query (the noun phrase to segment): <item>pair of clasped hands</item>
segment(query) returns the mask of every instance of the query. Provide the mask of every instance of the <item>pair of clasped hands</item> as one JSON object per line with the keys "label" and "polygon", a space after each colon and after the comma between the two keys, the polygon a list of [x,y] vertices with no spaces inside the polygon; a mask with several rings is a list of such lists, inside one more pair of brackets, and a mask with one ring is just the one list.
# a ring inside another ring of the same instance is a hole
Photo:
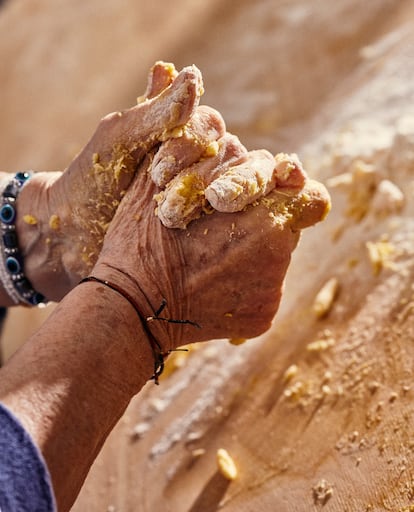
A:
{"label": "pair of clasped hands", "polygon": [[[151,316],[165,299],[164,317],[190,320],[198,325],[162,322],[154,323],[155,335],[167,351],[189,342],[228,337],[251,338],[268,329],[279,305],[286,270],[302,229],[323,219],[329,208],[329,196],[322,185],[308,178],[296,156],[280,154],[275,157],[265,150],[247,151],[237,137],[227,132],[224,121],[216,110],[199,104],[203,89],[201,73],[194,65],[177,72],[173,65],[159,62],[151,70],[145,95],[129,110],[111,114],[102,119],[90,141],[63,173],[37,173],[22,190],[24,210],[19,212],[19,229],[26,251],[25,268],[35,288],[57,302],[84,277],[90,275],[116,282],[130,293],[147,316]],[[33,211],[37,212],[36,226],[26,225],[24,220]]]}

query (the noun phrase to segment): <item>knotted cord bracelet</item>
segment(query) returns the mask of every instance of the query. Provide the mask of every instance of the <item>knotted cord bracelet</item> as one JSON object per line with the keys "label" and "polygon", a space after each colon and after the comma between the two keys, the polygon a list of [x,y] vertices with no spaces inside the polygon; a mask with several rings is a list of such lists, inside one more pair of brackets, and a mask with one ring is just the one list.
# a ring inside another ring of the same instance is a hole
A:
{"label": "knotted cord bracelet", "polygon": [[1,238],[0,242],[2,255],[0,266],[0,278],[4,289],[15,304],[21,303],[31,306],[35,306],[47,303],[47,301],[41,293],[35,291],[30,281],[24,274],[23,257],[18,246],[18,242],[15,221],[17,212],[16,209],[16,202],[18,194],[25,183],[31,176],[31,172],[17,172],[4,188],[1,194],[0,216]]}
{"label": "knotted cord bracelet", "polygon": [[143,329],[148,338],[154,358],[154,372],[150,380],[154,380],[155,384],[159,385],[159,376],[163,373],[165,361],[165,356],[169,354],[162,351],[161,346],[148,327],[145,317],[141,313],[139,307],[133,297],[119,286],[116,284],[105,279],[100,279],[94,276],[87,276],[80,281],[79,284],[87,282],[97,282],[113,290],[125,298],[133,307],[141,323]]}

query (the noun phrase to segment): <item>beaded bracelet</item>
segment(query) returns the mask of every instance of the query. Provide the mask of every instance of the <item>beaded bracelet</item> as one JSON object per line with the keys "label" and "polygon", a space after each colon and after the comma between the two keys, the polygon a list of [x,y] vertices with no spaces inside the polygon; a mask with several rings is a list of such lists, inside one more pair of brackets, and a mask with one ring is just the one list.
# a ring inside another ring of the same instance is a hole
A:
{"label": "beaded bracelet", "polygon": [[19,249],[15,222],[16,216],[16,200],[19,193],[24,184],[31,176],[31,172],[17,172],[4,188],[1,194],[0,221],[1,235],[0,245],[2,254],[0,268],[0,278],[4,288],[15,304],[23,303],[24,305],[35,306],[48,302],[42,294],[34,290],[32,285],[29,280],[24,274],[23,258]]}

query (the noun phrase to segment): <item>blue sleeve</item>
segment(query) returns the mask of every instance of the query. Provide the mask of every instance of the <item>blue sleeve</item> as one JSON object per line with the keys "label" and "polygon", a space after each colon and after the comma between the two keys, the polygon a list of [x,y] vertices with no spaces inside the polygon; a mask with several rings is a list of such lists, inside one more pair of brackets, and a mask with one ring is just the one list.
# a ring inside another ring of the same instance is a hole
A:
{"label": "blue sleeve", "polygon": [[48,470],[40,452],[25,429],[7,408],[0,404],[0,512],[56,512],[54,497]]}

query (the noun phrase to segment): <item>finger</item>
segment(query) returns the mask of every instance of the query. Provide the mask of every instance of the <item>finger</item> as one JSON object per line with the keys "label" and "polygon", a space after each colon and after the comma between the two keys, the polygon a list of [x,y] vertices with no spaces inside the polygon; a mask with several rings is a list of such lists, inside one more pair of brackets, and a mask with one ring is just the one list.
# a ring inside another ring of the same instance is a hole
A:
{"label": "finger", "polygon": [[147,83],[147,87],[144,95],[138,98],[138,103],[154,97],[158,95],[171,84],[178,74],[177,70],[175,68],[174,64],[158,61],[154,65],[151,69],[148,78]]}
{"label": "finger", "polygon": [[[290,204],[289,209],[292,213],[290,224],[293,230],[299,230],[304,229],[324,220],[328,214],[331,208],[331,200],[328,192],[325,186],[321,183],[317,181],[308,179],[299,193],[293,189],[289,189],[292,196],[292,200]],[[281,193],[282,190],[275,189],[275,193]]]}
{"label": "finger", "polygon": [[153,181],[160,187],[165,187],[170,180],[183,169],[198,161],[204,155],[208,155],[213,153],[217,150],[215,145],[211,145],[224,135],[225,131],[225,124],[221,115],[215,110],[206,106],[200,106],[195,111],[191,119],[181,132],[176,133],[177,136],[166,140],[161,146],[154,158],[151,174]]}
{"label": "finger", "polygon": [[274,157],[266,150],[250,151],[247,161],[230,169],[209,185],[205,192],[206,198],[214,209],[223,212],[233,212],[240,211],[248,205],[265,196],[276,187],[302,187],[306,177],[302,167],[296,155],[289,155],[281,153]]}
{"label": "finger", "polygon": [[331,208],[331,203],[329,193],[324,185],[314,180],[307,179],[302,189],[294,188],[276,188],[267,195],[259,199],[255,207],[266,210],[273,224],[283,229],[288,226],[295,232],[311,226],[325,219]]}
{"label": "finger", "polygon": [[126,111],[111,114],[105,117],[101,123],[99,133],[100,138],[112,139],[112,147],[118,146],[128,150],[137,160],[141,157],[160,140],[165,140],[176,127],[186,124],[194,112],[199,103],[200,97],[203,92],[203,86],[201,73],[194,65],[183,69],[177,76],[170,86],[165,89],[156,97],[149,99]]}
{"label": "finger", "polygon": [[304,186],[306,179],[306,174],[300,161],[296,154],[279,153],[275,157],[275,167],[274,171],[276,179],[276,187],[302,188]]}
{"label": "finger", "polygon": [[155,196],[157,203],[157,214],[164,226],[171,228],[184,228],[193,220],[199,217],[209,206],[205,199],[204,189],[230,166],[235,165],[246,159],[248,153],[237,137],[227,133],[219,142],[219,148],[217,154],[196,163],[181,172],[167,184],[166,189]]}
{"label": "finger", "polygon": [[265,150],[250,151],[247,160],[241,164],[233,167],[228,170],[211,183],[207,188],[205,192],[206,198],[210,203],[214,209],[223,212],[233,212],[242,210],[245,206],[251,203],[274,188],[276,180],[273,170],[275,166],[273,155]]}

